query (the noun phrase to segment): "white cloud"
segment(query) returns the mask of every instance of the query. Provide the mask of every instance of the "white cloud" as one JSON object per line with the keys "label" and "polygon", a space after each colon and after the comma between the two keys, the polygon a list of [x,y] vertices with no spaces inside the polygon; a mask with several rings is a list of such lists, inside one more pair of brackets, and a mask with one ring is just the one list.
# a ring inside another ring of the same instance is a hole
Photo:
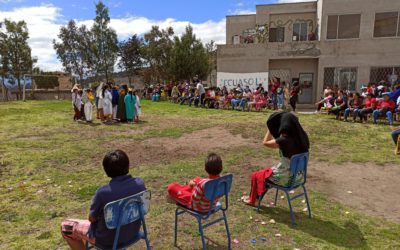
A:
{"label": "white cloud", "polygon": [[[40,5],[42,6],[17,8],[9,11],[4,11],[0,10],[0,20],[7,18],[15,21],[24,20],[27,22],[30,36],[29,43],[32,49],[32,55],[38,57],[38,66],[45,70],[61,70],[62,66],[57,59],[52,43],[53,39],[57,39],[57,35],[61,26],[67,23],[61,13],[61,9],[52,5]],[[137,34],[141,35],[150,30],[153,25],[157,25],[164,29],[169,26],[173,27],[176,35],[182,34],[188,24],[192,25],[196,36],[204,42],[208,42],[213,39],[216,43],[225,43],[225,19],[216,22],[211,20],[201,23],[191,23],[187,21],[180,21],[170,18],[163,20],[153,20],[143,17],[128,16],[123,18],[115,18],[111,19],[110,26],[115,29],[120,40],[129,37],[130,35]],[[94,21],[90,20],[78,20],[78,24],[84,24],[90,27]]]}
{"label": "white cloud", "polygon": [[245,15],[256,14],[256,11],[255,10],[245,9],[237,9],[235,10],[230,10],[229,13],[231,15]]}

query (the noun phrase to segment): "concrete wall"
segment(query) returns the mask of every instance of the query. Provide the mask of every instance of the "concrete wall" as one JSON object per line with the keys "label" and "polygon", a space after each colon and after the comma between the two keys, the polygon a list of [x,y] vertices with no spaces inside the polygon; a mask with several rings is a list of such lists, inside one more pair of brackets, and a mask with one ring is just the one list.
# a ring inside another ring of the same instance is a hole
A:
{"label": "concrete wall", "polygon": [[[257,14],[250,16],[240,16],[236,18],[231,16],[227,18],[227,45],[218,47],[218,53],[217,68],[219,72],[230,72],[245,73],[258,72],[280,67],[280,61],[274,61],[274,59],[284,60],[293,59],[293,63],[285,60],[286,68],[290,66],[293,73],[302,70],[301,60],[310,59],[316,59],[317,65],[314,64],[316,88],[313,93],[322,93],[324,78],[324,67],[354,67],[358,68],[357,83],[357,88],[369,82],[371,67],[377,67],[400,66],[400,37],[390,38],[373,38],[375,16],[376,12],[400,11],[400,0],[321,0],[317,2],[298,3],[286,4],[256,5]],[[241,35],[244,30],[250,28],[255,18],[255,24],[275,23],[279,22],[286,23],[285,36],[285,43],[250,44],[231,45],[233,34]],[[361,14],[360,37],[356,39],[326,40],[328,14],[355,14]],[[319,34],[319,41],[305,42],[292,42],[291,36],[293,19],[313,19]]]}
{"label": "concrete wall", "polygon": [[[400,37],[390,38],[373,38],[375,17],[375,13],[379,12],[394,11],[400,11],[400,0],[323,0],[322,13],[321,52],[319,67],[318,92],[322,91],[323,85],[323,73],[325,67],[342,67],[346,66],[358,68],[357,84],[357,88],[364,84],[368,83],[370,79],[370,71],[371,67],[382,66],[400,66]],[[360,34],[360,38],[356,39],[326,40],[327,29],[327,23],[328,15],[333,14],[355,14],[357,13],[361,14]]]}
{"label": "concrete wall", "polygon": [[227,16],[226,19],[226,44],[233,44],[233,36],[237,35],[241,36],[242,35],[244,30],[250,29],[254,29],[256,25],[256,15],[252,14],[254,15],[247,15]]}
{"label": "concrete wall", "polygon": [[263,44],[242,44],[240,45],[218,46],[217,53],[217,72],[245,73],[264,72],[268,70],[268,59],[265,55],[267,54],[267,47]]}

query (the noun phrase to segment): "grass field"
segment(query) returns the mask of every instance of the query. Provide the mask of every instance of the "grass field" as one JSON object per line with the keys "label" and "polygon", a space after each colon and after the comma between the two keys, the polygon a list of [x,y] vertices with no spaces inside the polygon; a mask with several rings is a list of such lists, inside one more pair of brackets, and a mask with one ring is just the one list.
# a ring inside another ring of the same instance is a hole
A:
{"label": "grass field", "polygon": [[[67,249],[59,232],[60,223],[65,217],[86,218],[91,199],[96,189],[109,181],[102,170],[101,159],[107,151],[119,148],[128,152],[132,163],[131,175],[142,177],[152,193],[151,210],[147,217],[150,239],[154,249],[173,249],[173,238],[174,206],[165,202],[166,186],[172,182],[185,182],[198,175],[204,175],[203,160],[208,151],[215,151],[221,155],[224,161],[224,173],[234,173],[234,185],[231,193],[228,217],[232,238],[241,241],[234,248],[241,249],[400,249],[400,224],[367,215],[361,211],[346,206],[332,199],[327,195],[310,189],[310,200],[314,218],[308,220],[302,202],[295,203],[298,226],[292,228],[286,200],[281,200],[276,208],[264,207],[260,214],[237,200],[249,189],[249,176],[251,172],[264,166],[269,161],[271,165],[278,160],[277,152],[265,149],[259,143],[266,132],[265,123],[269,113],[246,113],[230,111],[206,110],[184,107],[169,103],[157,103],[143,102],[143,121],[137,125],[102,125],[97,122],[90,125],[72,122],[72,112],[69,101],[31,101],[27,102],[0,103],[0,249]],[[393,147],[389,134],[392,128],[386,125],[357,124],[338,122],[327,116],[300,115],[300,119],[311,139],[311,161],[316,162],[328,162],[333,164],[344,165],[348,163],[373,164],[378,168],[386,164],[399,165],[400,161],[393,154]],[[191,217],[183,216],[179,234],[179,246],[183,249],[200,249],[201,243],[195,222]],[[226,242],[223,226],[215,226],[206,230],[211,249],[224,249]],[[192,133],[210,133],[197,145]],[[252,244],[249,240],[265,236],[268,241]],[[255,219],[262,221],[276,220],[275,224],[260,225]],[[140,244],[133,249],[143,249],[144,244]],[[277,232],[283,236],[276,237]]]}

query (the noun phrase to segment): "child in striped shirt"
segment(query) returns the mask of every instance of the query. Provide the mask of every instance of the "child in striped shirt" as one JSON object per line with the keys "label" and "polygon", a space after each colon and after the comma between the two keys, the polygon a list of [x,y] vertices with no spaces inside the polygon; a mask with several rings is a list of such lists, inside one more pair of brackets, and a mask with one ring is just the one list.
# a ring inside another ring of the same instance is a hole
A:
{"label": "child in striped shirt", "polygon": [[[214,153],[210,153],[205,160],[205,169],[209,176],[208,178],[197,177],[190,181],[188,185],[181,185],[176,183],[172,183],[168,186],[168,190],[169,198],[178,203],[198,212],[205,213],[209,211],[210,205],[210,201],[206,200],[204,196],[204,190],[205,184],[208,180],[219,178],[223,168],[222,159],[218,155]],[[215,203],[217,202],[215,199]]]}

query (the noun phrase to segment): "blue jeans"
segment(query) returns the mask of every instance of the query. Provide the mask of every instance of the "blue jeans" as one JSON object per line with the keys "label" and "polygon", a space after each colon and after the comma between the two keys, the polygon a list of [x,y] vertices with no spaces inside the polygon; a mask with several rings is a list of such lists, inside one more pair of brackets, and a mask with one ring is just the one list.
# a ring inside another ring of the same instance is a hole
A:
{"label": "blue jeans", "polygon": [[392,132],[391,135],[393,140],[396,146],[397,144],[398,138],[400,135],[400,128],[398,128],[398,129]]}
{"label": "blue jeans", "polygon": [[160,97],[160,95],[158,94],[153,94],[152,97],[152,101],[154,102],[158,102]]}
{"label": "blue jeans", "polygon": [[234,109],[238,106],[240,105],[241,101],[241,99],[232,99],[231,102],[232,109]]}
{"label": "blue jeans", "polygon": [[355,108],[357,109],[347,108],[344,113],[344,119],[347,120],[348,116],[349,116],[351,111],[353,111],[353,120],[355,121],[357,117],[358,116],[359,116],[361,109]]}
{"label": "blue jeans", "polygon": [[277,98],[277,94],[276,93],[272,93],[271,97],[272,101],[272,103],[274,106],[275,107],[276,106],[278,102]]}
{"label": "blue jeans", "polygon": [[278,109],[283,109],[284,105],[284,95],[282,94],[278,94],[277,97],[277,105]]}
{"label": "blue jeans", "polygon": [[246,98],[242,98],[244,99],[241,99],[240,104],[239,104],[243,111],[244,111],[245,108],[248,101]]}
{"label": "blue jeans", "polygon": [[393,123],[393,119],[392,112],[390,111],[386,111],[386,109],[382,109],[378,110],[374,110],[373,113],[373,123],[376,124],[377,119],[381,116],[386,115],[386,116],[388,120],[390,125],[394,124]]}

